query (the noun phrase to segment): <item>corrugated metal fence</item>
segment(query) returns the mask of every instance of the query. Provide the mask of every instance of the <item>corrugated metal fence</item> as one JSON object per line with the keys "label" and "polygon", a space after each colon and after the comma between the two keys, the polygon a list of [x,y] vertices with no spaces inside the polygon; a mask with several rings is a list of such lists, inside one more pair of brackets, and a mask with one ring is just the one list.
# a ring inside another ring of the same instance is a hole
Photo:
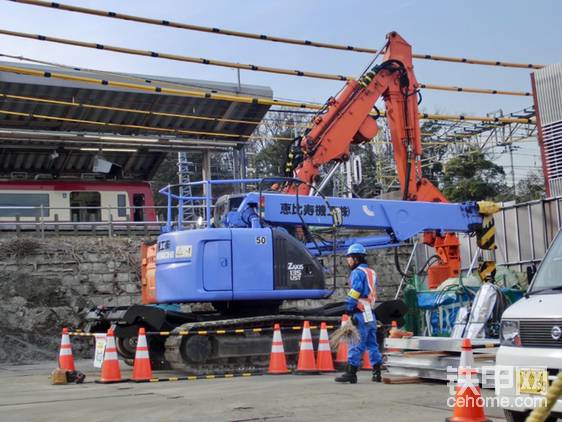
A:
{"label": "corrugated metal fence", "polygon": [[[561,226],[561,197],[547,199],[506,206],[495,216],[496,231],[496,241],[498,248],[496,252],[496,260],[499,265],[504,265],[514,270],[525,272],[527,266],[540,263],[548,247]],[[470,237],[466,235],[460,235],[461,241],[461,254],[463,269],[467,270],[478,250],[475,237]],[[418,249],[417,263],[423,263],[434,252],[429,248],[425,246]]]}

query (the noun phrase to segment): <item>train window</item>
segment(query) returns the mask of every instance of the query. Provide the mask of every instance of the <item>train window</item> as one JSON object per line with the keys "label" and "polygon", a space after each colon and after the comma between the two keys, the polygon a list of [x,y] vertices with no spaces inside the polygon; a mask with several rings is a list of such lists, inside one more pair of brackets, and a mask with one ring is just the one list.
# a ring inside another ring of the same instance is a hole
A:
{"label": "train window", "polygon": [[70,192],[71,221],[76,222],[86,222],[101,221],[101,196],[99,192]]}
{"label": "train window", "polygon": [[[144,221],[144,208],[142,208],[145,204],[145,195],[143,194],[137,193],[133,195],[133,204],[135,208],[134,209],[133,220],[136,221]],[[139,207],[141,208],[136,208]]]}
{"label": "train window", "polygon": [[[40,206],[43,205],[43,217],[49,216],[50,212],[49,208],[49,194],[45,193],[0,193],[0,217],[14,217],[18,216],[25,217],[36,217],[41,216],[41,211]],[[36,208],[19,208],[17,207],[38,207]],[[6,207],[10,207],[12,206],[15,208],[3,208]]]}
{"label": "train window", "polygon": [[127,215],[126,200],[126,194],[117,194],[118,218],[119,217],[126,217]]}

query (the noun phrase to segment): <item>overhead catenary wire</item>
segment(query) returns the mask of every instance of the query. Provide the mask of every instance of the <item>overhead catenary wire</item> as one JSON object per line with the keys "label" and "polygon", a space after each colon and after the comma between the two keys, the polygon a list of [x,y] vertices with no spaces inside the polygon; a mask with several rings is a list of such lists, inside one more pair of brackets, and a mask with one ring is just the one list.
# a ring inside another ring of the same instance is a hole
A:
{"label": "overhead catenary wire", "polygon": [[[191,97],[244,103],[317,110],[322,108],[322,105],[312,103],[287,101],[255,96],[255,97],[243,95],[232,95],[221,93],[213,93],[205,91],[163,87],[154,85],[145,85],[119,81],[72,75],[71,74],[24,68],[15,66],[0,65],[0,72],[4,72],[38,77],[58,79],[79,82],[89,84],[107,86],[130,89],[159,94],[166,94]],[[533,118],[498,117],[461,115],[446,115],[426,113],[420,113],[418,118],[430,120],[475,121],[483,122],[536,124]],[[384,112],[380,114],[384,117]]]}
{"label": "overhead catenary wire", "polygon": [[[17,56],[0,53],[0,57],[4,57],[41,64],[45,64],[51,66],[75,71],[114,76],[120,78],[129,79],[149,84],[161,83],[167,86],[174,86],[185,87],[190,85],[184,83],[174,82],[158,79],[150,79],[123,73],[87,68],[82,68],[74,66],[53,62],[35,59],[23,56]],[[168,117],[187,118],[191,118],[201,120],[213,120],[231,123],[250,124],[257,124],[269,121],[277,121],[279,120],[268,118],[264,118],[260,120],[253,120],[229,119],[218,116],[204,116],[200,115],[196,116],[192,115],[173,113],[151,113]],[[144,110],[137,110],[105,106],[92,105],[92,108],[108,109],[118,111],[137,111],[146,114],[151,114]],[[293,114],[304,113],[316,115],[318,111],[312,111],[308,112],[303,110],[298,111],[293,109],[290,110],[280,109],[269,111],[282,113],[289,112]],[[475,135],[471,133],[443,133],[438,135],[440,136],[467,138]],[[285,123],[289,127],[296,127],[309,128],[311,124],[311,120],[306,123],[299,123],[295,124]],[[422,135],[432,136],[437,134],[433,133],[422,133]],[[22,99],[27,98],[40,100],[36,97],[19,97]],[[79,104],[74,101],[71,105]],[[46,101],[51,99],[42,99]],[[288,100],[292,102],[297,100]],[[498,127],[504,126],[499,124]],[[384,116],[384,112],[380,115]],[[87,105],[81,104],[85,107]]]}
{"label": "overhead catenary wire", "polygon": [[182,119],[197,120],[201,120],[215,122],[221,122],[241,124],[248,124],[257,125],[262,121],[256,120],[242,120],[208,116],[189,114],[162,112],[147,110],[93,104],[74,101],[67,101],[40,97],[16,95],[0,93],[0,98],[49,104],[54,105],[61,105],[65,106],[86,108],[111,111],[126,112],[151,116],[170,117]]}
{"label": "overhead catenary wire", "polygon": [[[145,77],[137,76],[129,74],[111,71],[87,68],[67,65],[56,62],[41,60],[19,55],[13,55],[2,53],[0,53],[0,57],[4,57],[32,63],[41,64],[72,71],[87,72],[92,73],[136,81],[148,84],[153,84],[157,83],[163,86],[184,88],[187,87],[194,87],[204,89],[208,88],[208,85],[203,84],[199,84],[195,81],[191,80],[187,82],[171,81],[158,78],[149,79]],[[213,87],[213,91],[220,92],[237,93],[241,92],[238,87],[234,88],[221,87],[220,91]]]}
{"label": "overhead catenary wire", "polygon": [[[292,127],[309,128],[311,123],[300,123],[302,124],[287,123],[281,120],[265,118],[261,120],[251,120],[231,119],[214,116],[208,116],[189,114],[162,112],[148,110],[93,104],[76,101],[68,101],[50,98],[18,95],[0,93],[0,98],[2,98],[19,101],[38,103],[53,105],[59,105],[80,108],[88,108],[92,109],[131,113],[151,116],[170,117],[189,120],[201,120],[213,122],[223,122],[241,124],[257,125],[263,122],[274,121],[272,122],[286,123],[286,127]],[[470,134],[448,134],[449,137],[466,138],[472,137]],[[437,133],[422,132],[422,136],[441,136]],[[292,140],[295,138],[283,137],[274,137],[278,140]],[[220,133],[211,132],[212,135],[219,135]],[[432,144],[443,144],[438,142]]]}
{"label": "overhead catenary wire", "polygon": [[[234,142],[240,138],[247,140],[256,140],[261,137],[254,135],[241,135],[217,132],[197,131],[178,129],[164,128],[149,126],[129,124],[123,124],[108,122],[104,122],[84,119],[68,118],[43,114],[20,112],[0,109],[0,114],[11,116],[24,117],[31,119],[41,119],[55,121],[84,124],[88,125],[108,127],[133,129],[168,133],[173,134],[177,134],[219,137],[225,137],[234,138]],[[293,137],[271,136],[264,136],[265,140],[276,141],[294,141]],[[449,141],[442,142],[421,142],[425,145],[448,145],[456,143]],[[137,141],[127,141],[127,145],[133,146],[137,142],[138,145],[144,145],[142,138]],[[83,141],[88,143],[89,139]]]}
{"label": "overhead catenary wire", "polygon": [[[36,0],[9,0],[14,2],[19,3],[50,8],[91,15],[148,24],[194,31],[272,42],[283,43],[304,46],[373,54],[377,54],[379,51],[375,49],[363,47],[283,37],[238,31],[213,27],[209,27],[166,20],[138,16],[95,9],[76,6],[61,3]],[[486,60],[428,54],[418,54],[414,53],[413,57],[417,59],[490,66],[498,66],[502,67],[539,69],[545,66],[541,64],[518,63],[495,60]]]}
{"label": "overhead catenary wire", "polygon": [[[328,80],[332,80],[347,81],[355,78],[349,76],[272,67],[259,65],[238,63],[226,61],[203,58],[146,50],[135,49],[104,44],[80,41],[76,40],[8,30],[4,29],[0,29],[0,34],[14,37],[30,39],[99,50],[104,50],[119,53],[184,62],[253,71],[284,75],[305,77]],[[519,96],[532,96],[530,92],[465,87],[436,85],[422,83],[419,88],[444,91],[468,93],[487,94]]]}
{"label": "overhead catenary wire", "polygon": [[[132,129],[153,131],[176,134],[204,136],[223,137],[239,139],[240,138],[249,139],[251,135],[245,135],[217,132],[197,131],[182,129],[177,129],[149,126],[130,124],[117,123],[96,121],[84,119],[70,118],[59,116],[55,116],[42,114],[19,112],[8,110],[0,109],[0,114],[22,117],[26,117],[32,119],[41,119],[65,122],[76,123],[91,125],[110,127],[125,128]],[[294,138],[285,138],[285,140],[291,140]]]}

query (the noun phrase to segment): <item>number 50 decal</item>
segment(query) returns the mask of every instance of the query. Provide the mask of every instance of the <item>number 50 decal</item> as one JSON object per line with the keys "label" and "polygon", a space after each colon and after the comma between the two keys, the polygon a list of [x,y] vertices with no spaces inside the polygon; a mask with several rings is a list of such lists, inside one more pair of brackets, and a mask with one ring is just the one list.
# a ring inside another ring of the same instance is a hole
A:
{"label": "number 50 decal", "polygon": [[261,245],[265,245],[266,243],[266,237],[264,236],[256,236],[256,244]]}

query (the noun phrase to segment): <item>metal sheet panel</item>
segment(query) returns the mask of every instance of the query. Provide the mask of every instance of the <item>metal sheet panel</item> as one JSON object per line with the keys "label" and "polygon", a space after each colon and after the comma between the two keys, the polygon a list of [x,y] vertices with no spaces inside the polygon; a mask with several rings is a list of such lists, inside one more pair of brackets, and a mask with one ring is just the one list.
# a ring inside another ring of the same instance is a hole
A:
{"label": "metal sheet panel", "polygon": [[[462,350],[462,343],[463,339],[444,337],[414,336],[415,337],[399,338],[389,338],[385,339],[385,347],[390,348],[414,350],[451,352],[456,352],[460,353]],[[476,338],[470,340],[475,353],[487,353],[499,346],[499,340],[495,339]]]}
{"label": "metal sheet panel", "polygon": [[[206,253],[213,253],[210,249],[206,251],[206,241],[224,241],[224,246],[231,241],[231,229],[216,228],[212,230],[212,237],[207,230],[188,230],[171,232],[160,236],[156,261],[156,295],[159,303],[197,302],[202,301],[207,302],[232,300],[232,289],[222,290],[207,290],[203,280],[205,271],[212,271],[219,258],[217,254],[212,255],[216,258],[215,263],[205,259]],[[230,274],[230,267],[228,270],[220,273],[213,273],[217,277]],[[230,251],[226,250],[226,256],[230,259]],[[205,268],[207,262],[211,267]],[[220,287],[214,284],[213,288]],[[215,281],[220,284],[220,279]],[[209,277],[209,282],[213,281]]]}
{"label": "metal sheet panel", "polygon": [[538,101],[538,110],[540,114],[541,123],[545,125],[560,121],[562,120],[562,63],[547,66],[534,72],[536,85],[536,93]]}
{"label": "metal sheet panel", "polygon": [[205,290],[210,291],[225,291],[232,290],[232,271],[231,244],[231,240],[218,240],[205,243],[203,251],[204,256],[203,275],[203,285]]}
{"label": "metal sheet panel", "polygon": [[232,231],[233,252],[234,296],[235,300],[238,294],[243,292],[258,295],[258,292],[270,292],[274,290],[273,253],[273,242],[271,229],[237,229]]}

